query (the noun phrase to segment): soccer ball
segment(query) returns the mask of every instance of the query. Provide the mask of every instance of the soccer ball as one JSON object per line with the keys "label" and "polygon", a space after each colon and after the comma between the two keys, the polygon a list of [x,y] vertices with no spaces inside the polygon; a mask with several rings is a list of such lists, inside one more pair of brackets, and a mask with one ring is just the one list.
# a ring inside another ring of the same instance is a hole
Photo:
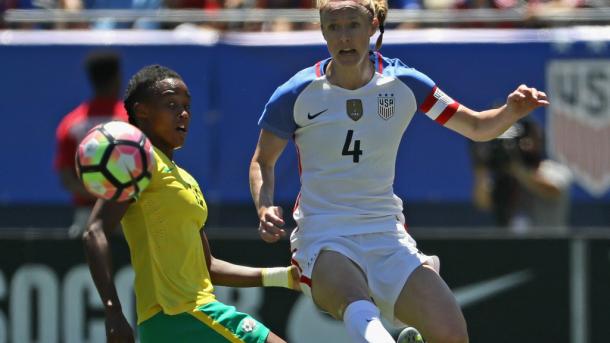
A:
{"label": "soccer ball", "polygon": [[407,327],[401,331],[397,340],[397,343],[425,343],[425,342],[422,337],[418,330],[413,327]]}
{"label": "soccer ball", "polygon": [[134,126],[125,122],[117,121],[111,121],[97,126],[90,130],[79,145],[76,154],[76,173],[89,193],[99,198],[121,202],[138,197],[141,192],[148,186],[155,163],[152,145],[144,133]]}

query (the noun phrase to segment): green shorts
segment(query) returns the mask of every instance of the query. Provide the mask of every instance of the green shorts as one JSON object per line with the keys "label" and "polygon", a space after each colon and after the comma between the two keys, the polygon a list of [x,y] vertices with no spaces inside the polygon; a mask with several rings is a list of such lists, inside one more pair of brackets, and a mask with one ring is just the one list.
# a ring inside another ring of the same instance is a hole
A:
{"label": "green shorts", "polygon": [[139,338],[141,343],[184,343],[195,342],[218,343],[234,342],[239,343],[264,343],[269,333],[269,329],[248,315],[237,311],[233,306],[229,306],[219,302],[214,302],[197,307],[195,311],[182,313],[175,315],[168,315],[160,312],[138,325]]}

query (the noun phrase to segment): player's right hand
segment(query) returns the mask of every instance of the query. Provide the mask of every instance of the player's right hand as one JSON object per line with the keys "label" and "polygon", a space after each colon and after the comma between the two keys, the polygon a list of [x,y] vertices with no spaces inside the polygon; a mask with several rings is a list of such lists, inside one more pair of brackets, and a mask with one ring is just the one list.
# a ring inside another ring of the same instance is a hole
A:
{"label": "player's right hand", "polygon": [[525,84],[521,84],[517,89],[508,96],[506,105],[508,110],[516,114],[519,119],[525,116],[535,109],[542,106],[546,106],[550,104],[546,93],[540,91],[535,88],[526,86]]}
{"label": "player's right hand", "polygon": [[133,331],[127,320],[122,312],[107,312],[105,324],[106,324],[106,335],[108,343],[134,343],[135,341]]}
{"label": "player's right hand", "polygon": [[283,219],[283,212],[281,207],[275,206],[270,206],[272,207],[261,208],[259,214],[259,218],[260,222],[258,231],[260,236],[265,242],[272,243],[276,242],[282,237],[286,235],[286,231],[282,228],[285,223]]}

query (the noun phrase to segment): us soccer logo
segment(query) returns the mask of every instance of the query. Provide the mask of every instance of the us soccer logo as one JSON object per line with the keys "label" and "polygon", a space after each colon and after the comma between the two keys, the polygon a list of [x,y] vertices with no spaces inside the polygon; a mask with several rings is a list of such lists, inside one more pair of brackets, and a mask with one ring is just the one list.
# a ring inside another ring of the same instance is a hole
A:
{"label": "us soccer logo", "polygon": [[551,104],[548,110],[547,121],[547,145],[552,156],[567,165],[573,172],[578,183],[591,194],[595,196],[603,196],[610,187],[610,60],[588,60],[580,59],[553,61],[547,65],[546,75],[547,87]]}
{"label": "us soccer logo", "polygon": [[350,99],[346,101],[346,112],[348,116],[349,117],[354,121],[358,121],[363,115],[363,108],[362,101],[359,99]]}
{"label": "us soccer logo", "polygon": [[379,94],[378,99],[378,115],[386,121],[394,115],[395,107],[395,103],[394,94],[390,94],[384,93],[386,94]]}

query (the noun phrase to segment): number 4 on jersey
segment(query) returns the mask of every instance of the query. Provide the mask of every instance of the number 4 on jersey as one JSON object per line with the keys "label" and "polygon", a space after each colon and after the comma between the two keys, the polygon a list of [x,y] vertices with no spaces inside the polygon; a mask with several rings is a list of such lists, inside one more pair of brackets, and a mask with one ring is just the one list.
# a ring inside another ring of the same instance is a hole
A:
{"label": "number 4 on jersey", "polygon": [[354,140],[354,149],[350,151],[350,148],[353,136],[353,130],[348,130],[345,142],[343,147],[342,154],[342,155],[347,156],[351,155],[353,156],[353,160],[354,164],[359,162],[359,158],[363,153],[363,152],[360,148],[360,140]]}

